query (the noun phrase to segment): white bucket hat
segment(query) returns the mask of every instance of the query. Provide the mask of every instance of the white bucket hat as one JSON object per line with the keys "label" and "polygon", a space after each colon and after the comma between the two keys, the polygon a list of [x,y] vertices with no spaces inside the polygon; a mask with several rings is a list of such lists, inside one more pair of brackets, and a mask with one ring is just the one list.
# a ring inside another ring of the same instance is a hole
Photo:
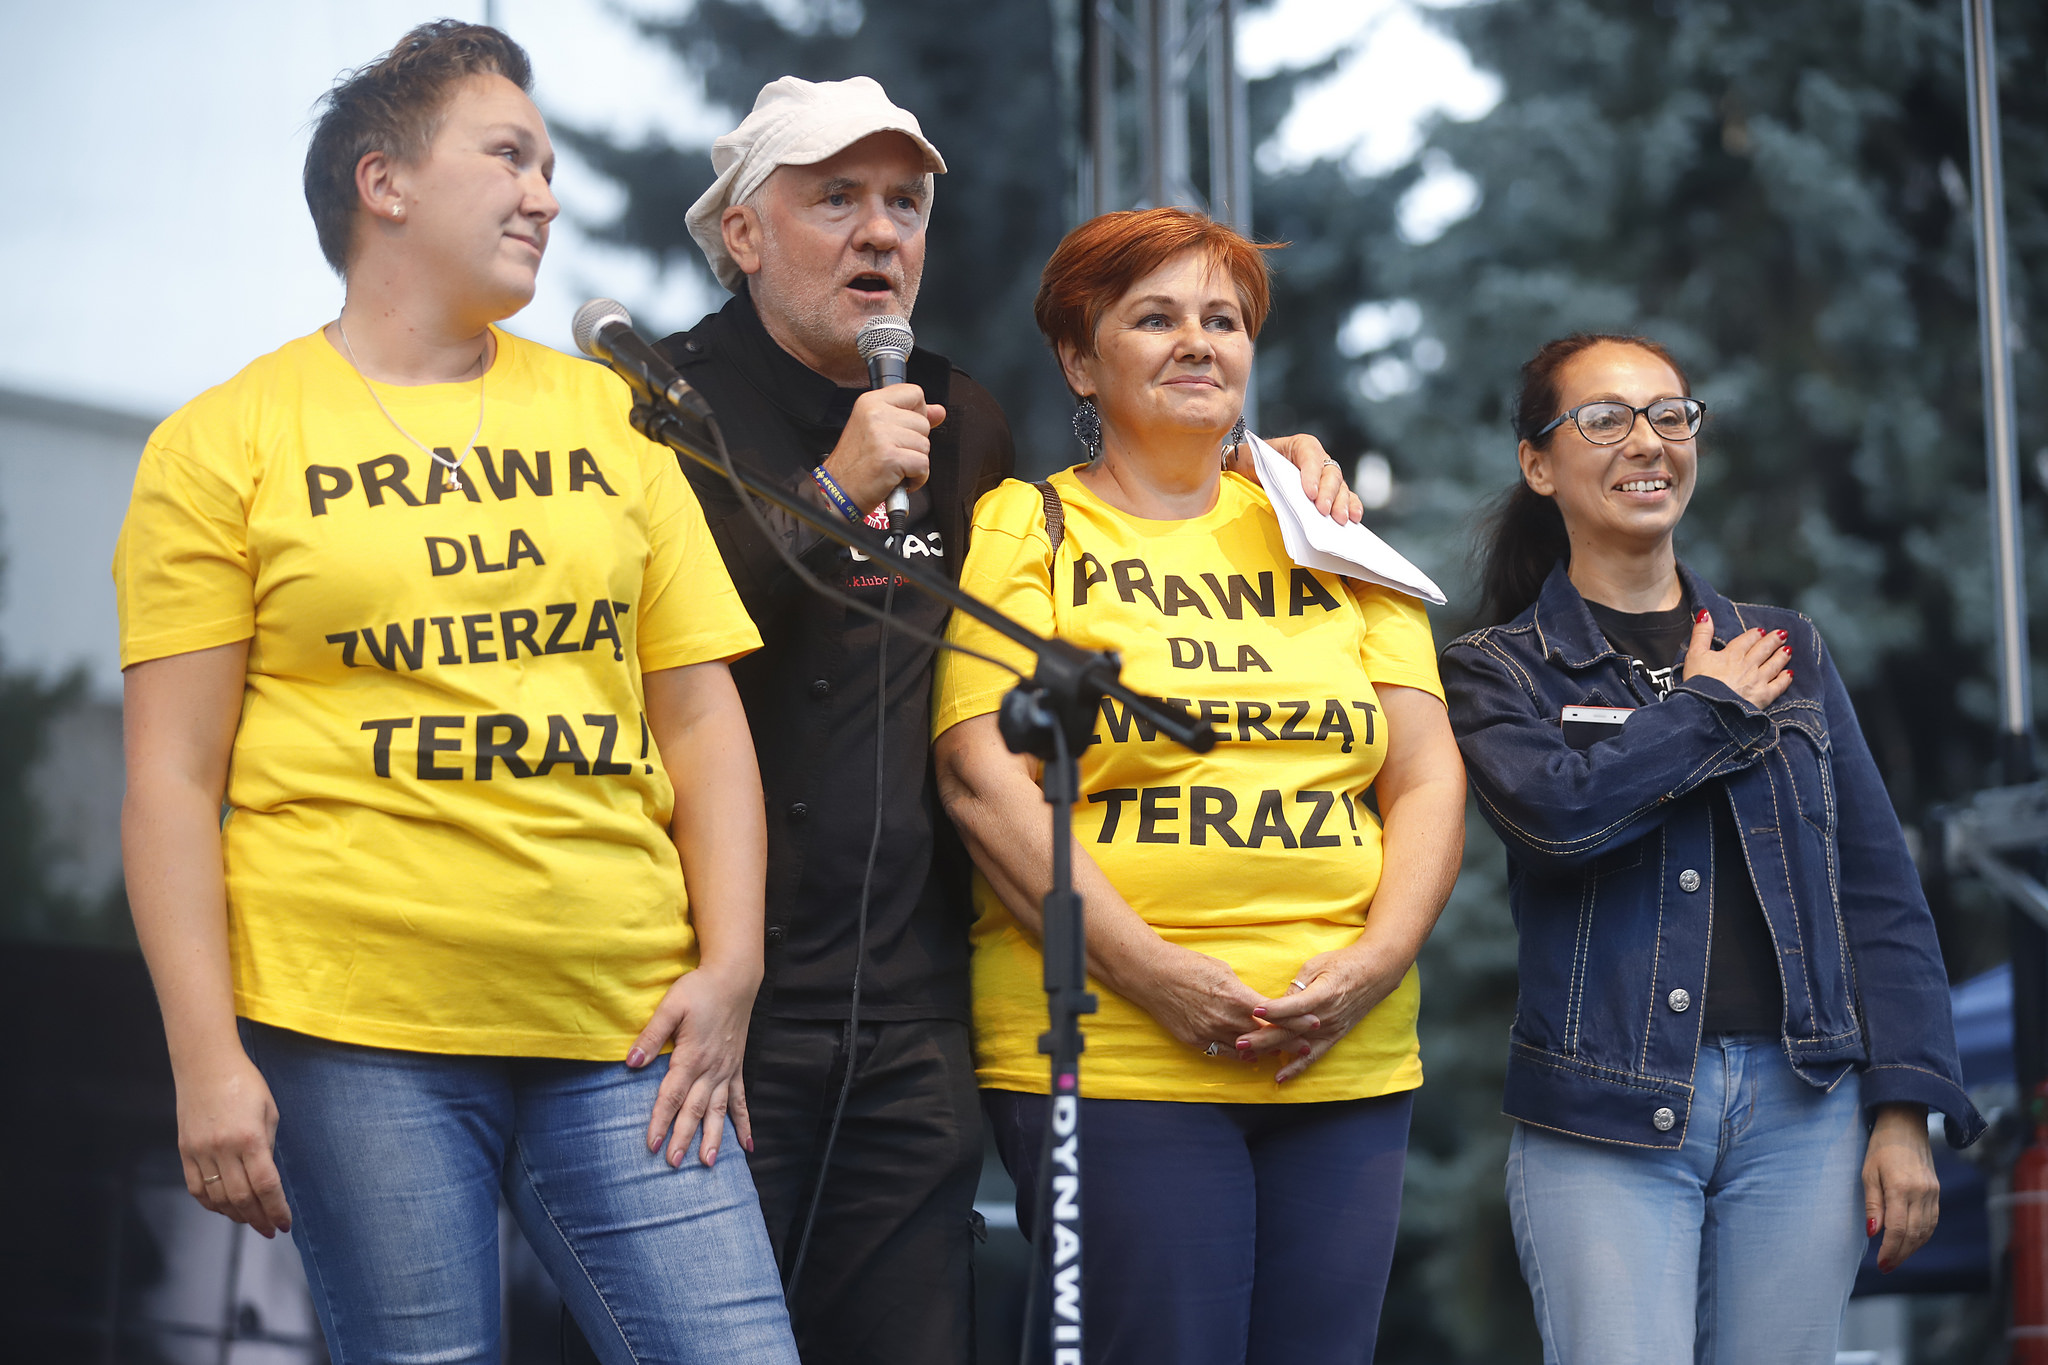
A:
{"label": "white bucket hat", "polygon": [[725,248],[721,227],[724,210],[750,197],[779,165],[816,165],[875,132],[895,131],[910,137],[924,154],[926,201],[929,205],[935,173],[945,173],[946,165],[936,148],[925,138],[915,116],[892,103],[880,84],[866,75],[836,82],[812,82],[788,75],[763,86],[751,112],[736,129],[714,141],[711,156],[716,179],[688,212],[685,222],[720,282],[736,293],[744,276]]}

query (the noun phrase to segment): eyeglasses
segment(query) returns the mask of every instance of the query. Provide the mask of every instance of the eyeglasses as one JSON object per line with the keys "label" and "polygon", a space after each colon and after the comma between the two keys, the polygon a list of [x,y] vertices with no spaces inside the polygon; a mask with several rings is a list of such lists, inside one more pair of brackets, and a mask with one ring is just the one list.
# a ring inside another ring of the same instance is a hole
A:
{"label": "eyeglasses", "polygon": [[1533,440],[1540,440],[1568,420],[1573,421],[1581,435],[1592,444],[1605,445],[1620,443],[1633,431],[1637,414],[1647,416],[1652,429],[1661,438],[1674,441],[1688,441],[1696,435],[1702,422],[1706,405],[1700,400],[1690,397],[1661,398],[1637,409],[1619,401],[1602,401],[1583,404],[1558,416],[1534,435]]}

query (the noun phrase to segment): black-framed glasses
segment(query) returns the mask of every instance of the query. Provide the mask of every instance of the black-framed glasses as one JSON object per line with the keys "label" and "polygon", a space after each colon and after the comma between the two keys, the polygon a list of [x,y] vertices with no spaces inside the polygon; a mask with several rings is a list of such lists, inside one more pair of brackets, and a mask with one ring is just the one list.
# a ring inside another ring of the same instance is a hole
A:
{"label": "black-framed glasses", "polygon": [[1674,441],[1688,441],[1698,433],[1706,407],[1703,401],[1690,397],[1669,397],[1655,400],[1639,409],[1618,401],[1600,401],[1585,403],[1558,416],[1534,435],[1533,440],[1540,440],[1568,420],[1573,421],[1581,435],[1589,442],[1600,445],[1616,444],[1625,439],[1633,429],[1638,414],[1647,417],[1653,431],[1661,438]]}

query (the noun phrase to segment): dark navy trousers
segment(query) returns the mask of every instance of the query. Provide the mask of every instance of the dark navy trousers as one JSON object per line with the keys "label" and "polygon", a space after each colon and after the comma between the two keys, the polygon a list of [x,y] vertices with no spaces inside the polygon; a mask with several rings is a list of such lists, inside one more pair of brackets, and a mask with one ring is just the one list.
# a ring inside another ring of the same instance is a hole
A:
{"label": "dark navy trousers", "polygon": [[[1081,1103],[1084,1365],[1306,1365],[1370,1365],[1395,1241],[1413,1093],[1359,1100],[1269,1105],[1096,1099]],[[1039,1168],[1049,1108],[1046,1096],[987,1089],[982,1096],[999,1151],[1018,1188],[1018,1220],[1028,1236],[1035,1226]]]}

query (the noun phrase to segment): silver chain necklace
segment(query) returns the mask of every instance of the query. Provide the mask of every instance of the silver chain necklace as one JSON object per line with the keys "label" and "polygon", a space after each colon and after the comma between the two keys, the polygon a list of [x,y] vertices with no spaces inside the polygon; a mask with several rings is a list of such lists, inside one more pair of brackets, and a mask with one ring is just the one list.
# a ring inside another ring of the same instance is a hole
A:
{"label": "silver chain necklace", "polygon": [[[479,374],[479,411],[476,428],[458,456],[450,459],[421,442],[402,426],[383,403],[371,383],[361,370],[342,322],[338,317],[336,323],[348,361],[363,383],[372,400],[393,427],[432,461],[446,467],[444,489],[461,490],[463,486],[459,477],[459,467],[474,447],[480,436],[485,417],[484,373]],[[484,351],[479,357],[480,365],[488,351],[488,340]]]}

